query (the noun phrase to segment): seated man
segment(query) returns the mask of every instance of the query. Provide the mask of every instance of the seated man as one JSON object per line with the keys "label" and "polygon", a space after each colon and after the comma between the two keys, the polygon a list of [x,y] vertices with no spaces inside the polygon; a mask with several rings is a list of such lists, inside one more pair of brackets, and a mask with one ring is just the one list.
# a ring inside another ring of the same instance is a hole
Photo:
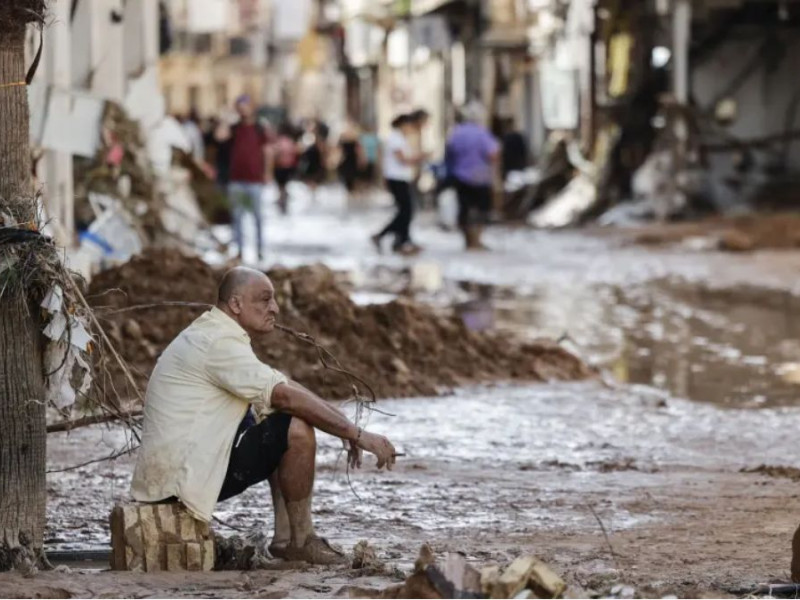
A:
{"label": "seated man", "polygon": [[344,557],[314,533],[311,517],[311,498],[315,472],[315,428],[340,438],[349,446],[349,464],[360,467],[362,449],[376,455],[378,468],[391,468],[395,461],[395,449],[386,437],[363,430],[348,420],[339,410],[259,360],[251,347],[250,336],[272,332],[279,311],[270,279],[259,271],[237,266],[225,274],[218,289],[218,303],[181,332],[161,355],[148,384],[144,413],[144,431],[130,491],[137,501],[154,502],[177,498],[197,518],[208,522],[217,501],[227,499],[264,480],[269,480],[275,514],[275,533],[269,549],[274,556],[320,564],[340,563]]}

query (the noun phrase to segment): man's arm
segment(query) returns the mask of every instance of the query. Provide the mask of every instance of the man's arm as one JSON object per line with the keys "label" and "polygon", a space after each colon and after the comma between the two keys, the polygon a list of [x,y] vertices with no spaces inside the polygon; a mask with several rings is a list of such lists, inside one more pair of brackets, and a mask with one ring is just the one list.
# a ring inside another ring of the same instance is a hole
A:
{"label": "man's arm", "polygon": [[386,465],[390,470],[395,461],[396,450],[386,437],[363,430],[350,421],[343,413],[300,385],[293,382],[276,385],[270,399],[271,406],[276,410],[298,417],[313,427],[331,435],[350,442],[360,448],[375,455],[378,459],[378,469]]}
{"label": "man's arm", "polygon": [[264,159],[265,182],[270,183],[274,177],[274,165],[275,153],[271,143],[265,143],[263,147]]}

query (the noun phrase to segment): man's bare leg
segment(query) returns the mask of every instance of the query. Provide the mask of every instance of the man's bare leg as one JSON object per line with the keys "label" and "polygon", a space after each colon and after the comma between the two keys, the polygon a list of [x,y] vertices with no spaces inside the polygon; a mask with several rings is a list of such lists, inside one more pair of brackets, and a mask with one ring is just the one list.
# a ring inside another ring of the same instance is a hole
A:
{"label": "man's bare leg", "polygon": [[[290,533],[290,540],[285,552],[280,551],[286,558],[324,564],[340,563],[344,555],[335,551],[315,535],[311,513],[311,503],[315,472],[316,442],[314,429],[302,420],[295,417],[291,422],[288,434],[288,448],[281,461],[277,470],[277,487],[282,500],[285,504]],[[278,532],[278,514],[276,509],[276,536]],[[275,504],[275,493],[272,500]]]}
{"label": "man's bare leg", "polygon": [[270,553],[280,557],[288,546],[291,540],[291,531],[286,504],[280,490],[278,472],[277,470],[270,476],[269,481],[273,503],[275,524],[273,537],[269,547]]}

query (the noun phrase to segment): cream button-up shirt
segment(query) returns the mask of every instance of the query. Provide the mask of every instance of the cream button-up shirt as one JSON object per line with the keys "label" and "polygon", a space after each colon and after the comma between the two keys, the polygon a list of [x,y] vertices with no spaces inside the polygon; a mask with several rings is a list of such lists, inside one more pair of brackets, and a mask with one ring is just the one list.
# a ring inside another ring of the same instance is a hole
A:
{"label": "cream button-up shirt", "polygon": [[131,494],[137,501],[154,502],[176,496],[196,518],[209,522],[224,480],[236,431],[250,404],[259,416],[270,413],[270,397],[275,386],[288,380],[284,375],[261,362],[253,352],[248,334],[224,312],[215,307],[199,317],[176,337],[161,355],[149,381],[145,398],[143,435],[131,486]]}

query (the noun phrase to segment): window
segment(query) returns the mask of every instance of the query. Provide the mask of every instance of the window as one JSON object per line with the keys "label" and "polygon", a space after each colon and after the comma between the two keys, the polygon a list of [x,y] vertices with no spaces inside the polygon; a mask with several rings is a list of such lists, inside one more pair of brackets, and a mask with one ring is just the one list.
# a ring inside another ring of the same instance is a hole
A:
{"label": "window", "polygon": [[232,37],[230,40],[230,54],[233,56],[247,56],[250,52],[250,40],[244,37],[239,36],[237,37]]}

